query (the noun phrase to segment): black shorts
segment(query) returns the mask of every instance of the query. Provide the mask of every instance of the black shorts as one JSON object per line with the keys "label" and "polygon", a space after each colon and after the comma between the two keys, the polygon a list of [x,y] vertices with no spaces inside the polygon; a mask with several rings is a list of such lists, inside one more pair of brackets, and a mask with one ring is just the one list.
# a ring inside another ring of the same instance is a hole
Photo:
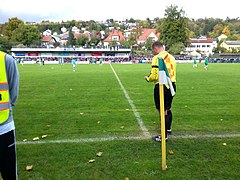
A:
{"label": "black shorts", "polygon": [[16,152],[16,147],[15,134],[14,130],[11,131],[2,135],[0,135],[0,175],[1,173],[3,179],[6,179],[13,180],[17,179],[17,171]]}
{"label": "black shorts", "polygon": [[[164,109],[166,110],[170,110],[171,108],[173,97],[171,94],[170,88],[169,90],[164,84]],[[160,104],[159,89],[159,84],[156,84],[154,88],[154,98],[156,109],[160,110]],[[173,82],[172,84],[175,91],[176,93],[176,84]]]}

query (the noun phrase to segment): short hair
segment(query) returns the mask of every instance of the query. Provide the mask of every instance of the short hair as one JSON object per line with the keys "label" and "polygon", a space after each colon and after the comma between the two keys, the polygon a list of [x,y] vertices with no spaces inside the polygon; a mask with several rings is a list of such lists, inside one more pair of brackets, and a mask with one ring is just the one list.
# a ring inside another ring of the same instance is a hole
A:
{"label": "short hair", "polygon": [[162,48],[160,47],[164,47],[164,46],[161,42],[157,41],[152,44],[152,48],[157,47]]}

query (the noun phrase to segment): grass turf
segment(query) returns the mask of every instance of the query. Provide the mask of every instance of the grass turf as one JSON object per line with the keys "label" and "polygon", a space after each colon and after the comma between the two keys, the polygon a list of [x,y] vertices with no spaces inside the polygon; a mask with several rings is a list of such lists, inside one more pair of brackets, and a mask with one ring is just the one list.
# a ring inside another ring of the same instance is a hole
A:
{"label": "grass turf", "polygon": [[[161,144],[147,140],[123,140],[99,142],[77,143],[37,144],[17,144],[19,179],[123,179],[127,177],[131,179],[239,179],[238,170],[240,159],[237,154],[240,143],[239,138],[201,138],[197,139],[169,139],[167,149],[173,149],[175,153],[167,156],[167,162],[168,168],[166,172],[161,171]],[[48,135],[47,140],[60,140],[82,138],[98,138],[136,136],[141,136],[142,132],[128,102],[125,97],[109,65],[78,65],[76,72],[72,72],[71,65],[47,65],[43,66],[33,65],[19,66],[20,78],[20,92],[18,101],[14,110],[14,117],[16,126],[17,142],[26,139],[31,142],[33,137],[39,137],[44,134]],[[193,69],[191,64],[178,64],[177,75],[177,93],[173,103],[173,135],[227,134],[239,134],[240,125],[239,121],[240,113],[238,109],[240,103],[239,86],[239,72],[240,64],[210,64],[208,72],[204,70],[201,63],[198,68]],[[126,65],[112,64],[115,70],[131,99],[134,103],[146,127],[151,134],[159,133],[159,119],[154,106],[153,97],[153,84],[145,82],[143,78],[149,71],[152,65]],[[33,164],[33,171],[27,172],[24,167]],[[103,157],[96,157],[96,152],[103,151]],[[96,159],[95,163],[87,163],[91,159]],[[223,143],[228,144],[223,147]]]}

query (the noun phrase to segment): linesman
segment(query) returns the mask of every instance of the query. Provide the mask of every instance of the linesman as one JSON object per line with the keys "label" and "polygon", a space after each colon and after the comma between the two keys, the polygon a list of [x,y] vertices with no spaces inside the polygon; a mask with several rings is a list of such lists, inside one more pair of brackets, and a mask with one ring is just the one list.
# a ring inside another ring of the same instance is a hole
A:
{"label": "linesman", "polygon": [[[158,66],[158,59],[159,57],[163,58],[169,73],[172,83],[173,87],[176,93],[176,65],[175,58],[165,50],[163,44],[159,42],[154,42],[152,45],[152,51],[154,55],[153,59],[152,60],[152,67],[149,75],[144,77],[147,82],[152,82],[155,84],[154,91],[154,99],[156,108],[158,111],[158,115],[160,111],[160,103],[159,90],[158,71],[159,73]],[[165,85],[164,86],[164,101],[165,119],[166,141],[168,138],[168,134],[171,134],[172,130],[171,128],[172,122],[172,113],[171,109],[173,97],[171,93],[170,88]],[[157,136],[153,136],[153,140],[162,142],[161,141],[161,137],[162,136],[158,135]]]}
{"label": "linesman", "polygon": [[18,179],[17,171],[16,150],[15,127],[12,112],[12,107],[16,101],[18,96],[19,84],[19,75],[16,63],[13,57],[1,51],[0,52],[0,173],[3,179],[4,180],[14,180]]}

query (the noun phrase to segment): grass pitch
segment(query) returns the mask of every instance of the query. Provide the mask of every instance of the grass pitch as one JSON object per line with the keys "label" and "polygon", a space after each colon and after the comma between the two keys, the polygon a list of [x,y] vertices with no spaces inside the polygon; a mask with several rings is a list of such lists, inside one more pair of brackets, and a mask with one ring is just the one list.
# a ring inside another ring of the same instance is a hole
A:
{"label": "grass pitch", "polygon": [[[123,179],[127,178],[132,179],[240,179],[239,173],[240,159],[238,154],[240,142],[240,125],[239,121],[240,113],[239,108],[240,100],[239,89],[240,85],[239,76],[240,64],[209,64],[209,70],[205,71],[201,63],[198,68],[193,69],[191,64],[178,64],[177,71],[177,92],[173,102],[173,123],[172,127],[173,133],[167,144],[167,151],[173,149],[174,155],[167,155],[167,171],[163,172],[161,168],[161,144],[154,142],[149,138],[135,139],[144,136],[142,131],[130,105],[123,92],[112,70],[110,65],[77,65],[77,69],[74,73],[70,64],[63,65],[47,65],[43,66],[33,65],[19,66],[20,78],[20,90],[19,97],[14,110],[14,116],[16,127],[19,179]],[[150,135],[159,134],[159,118],[154,106],[153,95],[153,84],[145,82],[143,77],[149,73],[151,65],[126,65],[114,64],[112,65],[141,118]],[[33,165],[33,171],[25,171],[26,165]],[[35,143],[31,140],[35,137],[41,138]],[[103,152],[102,157],[96,157],[97,152]],[[95,159],[95,163],[89,163],[90,159]],[[41,135],[48,135],[44,140]]]}

